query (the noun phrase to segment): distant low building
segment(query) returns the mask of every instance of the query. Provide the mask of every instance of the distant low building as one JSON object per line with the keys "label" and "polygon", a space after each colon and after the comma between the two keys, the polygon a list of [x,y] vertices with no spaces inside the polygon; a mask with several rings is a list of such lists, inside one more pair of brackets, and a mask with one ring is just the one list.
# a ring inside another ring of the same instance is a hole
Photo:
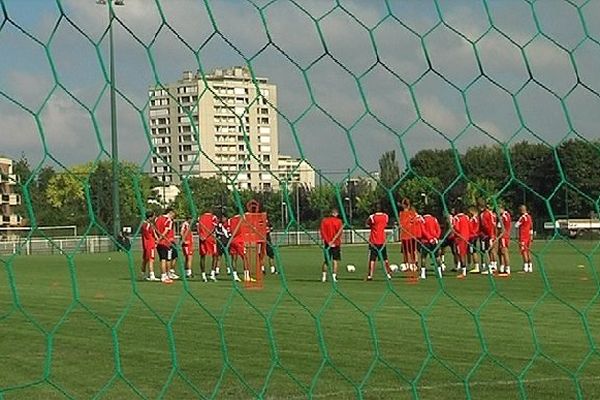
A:
{"label": "distant low building", "polygon": [[21,195],[14,193],[19,178],[14,174],[13,167],[13,160],[6,158],[0,158],[0,208],[2,211],[2,217],[0,221],[0,226],[3,227],[19,226],[21,223],[21,217],[17,215],[15,210],[21,203]]}
{"label": "distant low building", "polygon": [[284,155],[279,155],[278,160],[278,168],[277,173],[279,179],[282,183],[286,181],[290,184],[297,182],[306,187],[311,188],[315,187],[316,177],[315,171],[310,164],[304,160],[290,156]]}
{"label": "distant low building", "polygon": [[179,195],[180,191],[179,187],[175,185],[170,185],[166,186],[161,186],[153,187],[152,190],[156,198],[156,202],[160,205],[167,205],[175,201],[175,198]]}

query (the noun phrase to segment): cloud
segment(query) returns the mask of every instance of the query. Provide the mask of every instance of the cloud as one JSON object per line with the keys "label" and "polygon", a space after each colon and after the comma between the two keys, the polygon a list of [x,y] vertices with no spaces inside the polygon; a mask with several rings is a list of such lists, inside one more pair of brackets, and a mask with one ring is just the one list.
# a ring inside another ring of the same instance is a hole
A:
{"label": "cloud", "polygon": [[[324,54],[325,50],[317,31],[317,18],[328,50],[358,77],[377,61],[367,32],[339,8],[323,19],[318,19],[334,7],[336,2],[313,0],[298,3],[313,15],[314,21],[290,1],[276,1],[265,8],[266,30],[254,6],[241,7],[239,2],[226,0],[208,2],[215,17],[216,26],[228,41],[215,34],[196,55],[185,44],[197,50],[215,31],[203,2],[188,0],[170,0],[162,3],[166,25],[162,21],[155,3],[147,0],[126,0],[126,7],[115,7],[116,15],[131,31],[115,26],[117,83],[121,92],[134,106],[119,98],[118,105],[121,157],[141,162],[150,152],[137,109],[143,109],[147,100],[147,88],[158,80],[168,82],[177,80],[183,70],[240,64],[246,61],[226,41],[236,46],[253,65],[260,76],[268,77],[278,85],[279,110],[291,120],[295,120],[311,103],[311,93],[320,105],[348,128],[364,110],[362,95],[374,114],[398,133],[403,131],[417,118],[411,96],[416,99],[422,117],[452,139],[468,124],[461,93],[428,69],[419,37],[409,32],[390,16],[374,32],[380,60],[409,83],[418,82],[409,88],[380,65],[361,77],[362,94],[351,76],[327,56],[306,72],[310,86],[305,81],[303,71],[289,61],[270,44],[259,56],[255,54],[268,43],[267,31],[278,46],[304,69]],[[101,67],[108,68],[107,38],[101,39],[107,27],[107,11],[92,1],[63,0],[66,13],[98,47],[98,53],[85,37],[67,26],[61,27],[50,48],[60,78],[70,92],[94,110],[98,123],[98,138],[89,114],[60,91],[45,109],[43,121],[51,152],[67,164],[97,155],[101,145],[110,148],[108,93],[99,96],[106,82]],[[434,68],[460,87],[471,81],[479,72],[471,45],[442,26],[425,40]],[[484,70],[512,93],[528,78],[520,50],[496,32],[492,31],[477,44]],[[331,124],[320,116],[296,124],[296,131],[312,164],[324,169],[352,162],[345,135],[334,135],[341,150],[321,151],[332,144]],[[26,70],[20,68],[0,60],[1,89],[18,94],[30,105],[40,101],[54,83],[38,59]],[[6,150],[16,156],[23,150],[38,154],[42,143],[32,118],[0,98],[0,110],[3,120],[2,133],[12,135]],[[562,60],[556,58],[556,46],[547,40],[534,42],[527,54],[537,75],[562,93],[571,81],[566,77],[574,74]],[[529,8],[521,9],[523,2],[491,2],[490,12],[497,27],[522,44],[531,36]],[[479,8],[467,7],[464,1],[441,2],[445,21],[473,40],[488,27]],[[439,21],[429,2],[391,2],[393,16],[422,34]],[[389,141],[389,135],[380,124],[371,122],[355,139],[361,143],[360,157],[366,169],[375,169],[378,156]],[[530,106],[548,95],[535,89],[521,99],[529,119],[540,121],[533,126],[549,141],[557,140],[560,135],[543,123],[544,110]],[[419,123],[404,139],[412,153],[426,147],[448,147],[447,141]],[[368,26],[373,26],[387,14],[386,8],[361,1],[342,2],[345,9]],[[514,130],[510,118],[488,118],[484,112],[477,124],[503,140]],[[298,154],[300,151],[283,119],[280,123],[280,152]],[[469,98],[470,103],[484,105],[493,113],[496,93],[480,90]],[[11,56],[27,61],[33,58],[19,46],[8,47]],[[0,35],[0,44],[15,43],[13,37]],[[374,137],[372,149],[366,137],[371,129]],[[52,16],[37,19],[45,27]],[[23,128],[27,126],[28,134],[17,135]],[[182,39],[169,30],[173,28]]]}

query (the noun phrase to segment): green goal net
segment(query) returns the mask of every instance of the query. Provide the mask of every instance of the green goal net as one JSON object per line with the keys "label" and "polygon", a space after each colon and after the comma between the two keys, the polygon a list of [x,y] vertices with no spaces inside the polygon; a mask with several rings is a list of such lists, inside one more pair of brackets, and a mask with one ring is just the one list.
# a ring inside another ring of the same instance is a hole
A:
{"label": "green goal net", "polygon": [[[0,399],[98,399],[151,398],[261,399],[600,398],[600,278],[598,274],[600,227],[600,1],[594,0],[103,0],[0,0],[0,183],[3,232],[14,232],[16,221],[27,227],[0,238]],[[377,263],[374,282],[367,282],[367,218],[381,203],[390,217],[387,248],[392,264],[402,264],[398,223],[402,198],[409,198],[418,212],[435,214],[442,224],[442,240],[451,233],[445,218],[452,209],[463,211],[483,198],[494,210],[503,205],[517,221],[519,205],[526,205],[533,219],[533,273],[524,273],[515,230],[509,246],[511,276],[472,274],[457,280],[450,251],[445,255],[446,273],[419,280],[400,270],[387,280],[383,263]],[[186,215],[194,221],[206,211],[229,216],[242,213],[251,199],[260,202],[272,226],[275,274],[266,266],[262,290],[249,290],[227,273],[233,259],[223,257],[217,283],[201,282],[197,248],[192,263],[194,277],[186,279],[181,253],[175,270],[182,277],[169,286],[140,280],[142,222],[147,212],[174,207],[178,226]],[[332,260],[326,256],[327,282],[320,282],[324,248],[317,227],[333,207],[343,219],[342,256],[337,283],[331,280]],[[50,226],[73,228],[77,235],[52,235]]]}

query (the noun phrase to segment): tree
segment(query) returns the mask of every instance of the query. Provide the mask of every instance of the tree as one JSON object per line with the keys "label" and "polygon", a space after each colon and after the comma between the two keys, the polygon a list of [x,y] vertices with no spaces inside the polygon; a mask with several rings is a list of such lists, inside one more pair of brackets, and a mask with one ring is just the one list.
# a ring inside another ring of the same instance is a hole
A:
{"label": "tree", "polygon": [[232,215],[239,211],[234,207],[234,199],[226,184],[216,177],[207,178],[195,177],[191,177],[184,183],[181,191],[174,201],[173,206],[178,215],[192,215],[194,211],[198,214],[206,212],[221,213]]}
{"label": "tree", "polygon": [[585,218],[589,217],[591,211],[594,211],[595,206],[590,200],[586,199],[582,193],[588,196],[594,201],[598,200],[600,196],[600,150],[592,143],[582,140],[576,140],[572,139],[561,144],[557,149],[558,157],[564,173],[564,177],[575,189],[565,187],[555,199],[552,206],[556,210],[568,209],[569,216]]}
{"label": "tree", "polygon": [[379,160],[379,165],[380,169],[379,176],[379,181],[377,187],[377,195],[378,201],[380,201],[385,211],[389,213],[393,211],[392,203],[394,200],[397,189],[393,189],[396,184],[400,181],[400,171],[398,162],[396,159],[396,154],[394,150],[382,154]]}
{"label": "tree", "polygon": [[479,178],[485,178],[494,182],[499,188],[509,175],[509,171],[507,165],[504,152],[502,147],[498,145],[488,146],[484,145],[469,148],[462,158],[462,162],[464,173],[472,180]]}
{"label": "tree", "polygon": [[419,176],[433,178],[437,178],[441,186],[436,188],[442,192],[449,184],[455,180],[458,175],[456,167],[456,154],[454,150],[450,149],[443,150],[433,149],[428,149],[417,152],[411,159],[410,163],[413,173]]}
{"label": "tree", "polygon": [[312,220],[318,220],[332,208],[337,206],[335,187],[329,184],[325,184],[314,188],[308,193],[308,206],[310,209],[310,216]]}
{"label": "tree", "polygon": [[[119,162],[119,202],[121,222],[123,226],[136,226],[143,217],[144,212],[148,206],[147,200],[151,197],[151,187],[152,181],[148,174],[142,172],[138,165],[130,162]],[[112,163],[108,160],[96,164],[90,173],[88,182],[90,190],[89,199],[97,222],[109,232],[113,222],[112,183]]]}
{"label": "tree", "polygon": [[437,194],[434,189],[439,187],[441,184],[440,180],[436,177],[413,177],[403,180],[397,193],[399,202],[402,198],[408,198],[419,213],[426,212],[436,215],[441,215],[442,208]]}
{"label": "tree", "polygon": [[398,162],[396,158],[396,154],[395,150],[383,153],[379,161],[380,172],[379,173],[379,181],[380,185],[384,188],[389,189],[393,187],[400,179],[400,171]]}

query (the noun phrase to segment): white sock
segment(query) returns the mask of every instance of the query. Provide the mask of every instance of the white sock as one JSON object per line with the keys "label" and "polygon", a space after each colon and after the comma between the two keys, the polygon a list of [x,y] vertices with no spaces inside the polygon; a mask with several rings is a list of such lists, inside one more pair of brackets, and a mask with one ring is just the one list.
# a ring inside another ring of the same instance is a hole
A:
{"label": "white sock", "polygon": [[325,281],[326,281],[327,276],[327,272],[322,272],[322,280]]}
{"label": "white sock", "polygon": [[529,273],[530,272],[534,271],[533,270],[532,263],[529,263],[528,266]]}
{"label": "white sock", "polygon": [[193,270],[189,269],[185,271],[187,277],[193,276],[192,275],[192,271]]}
{"label": "white sock", "polygon": [[271,266],[270,268],[270,272],[273,273],[275,273],[276,269],[275,266]]}
{"label": "white sock", "polygon": [[528,263],[524,263],[523,266],[523,270],[524,272],[528,272],[529,265]]}
{"label": "white sock", "polygon": [[442,276],[442,269],[441,267],[437,267],[438,276],[441,278]]}
{"label": "white sock", "polygon": [[206,274],[207,273],[203,272],[201,274],[202,279],[205,280],[207,279]]}
{"label": "white sock", "polygon": [[504,273],[505,269],[505,266],[501,264],[500,267],[500,273]]}
{"label": "white sock", "polygon": [[467,275],[467,271],[466,267],[463,267],[461,270],[463,276],[466,276]]}
{"label": "white sock", "polygon": [[215,272],[216,270],[216,274],[219,274],[220,272],[220,267],[216,267]]}
{"label": "white sock", "polygon": [[422,267],[421,270],[421,277],[422,279],[426,279],[426,268]]}
{"label": "white sock", "polygon": [[152,279],[153,279],[157,278],[155,277],[155,273],[153,271],[149,273],[149,277]]}
{"label": "white sock", "polygon": [[512,273],[511,272],[510,266],[506,266],[506,271],[504,271],[508,274]]}
{"label": "white sock", "polygon": [[215,277],[215,270],[211,270],[210,275],[211,277]]}
{"label": "white sock", "polygon": [[337,275],[338,274],[334,273],[333,272],[332,277],[334,281],[337,280]]}

